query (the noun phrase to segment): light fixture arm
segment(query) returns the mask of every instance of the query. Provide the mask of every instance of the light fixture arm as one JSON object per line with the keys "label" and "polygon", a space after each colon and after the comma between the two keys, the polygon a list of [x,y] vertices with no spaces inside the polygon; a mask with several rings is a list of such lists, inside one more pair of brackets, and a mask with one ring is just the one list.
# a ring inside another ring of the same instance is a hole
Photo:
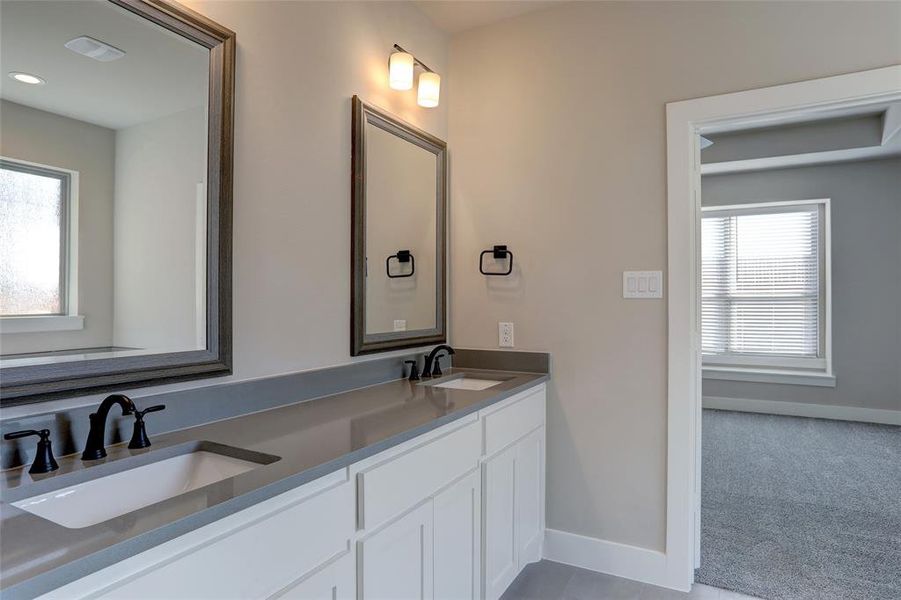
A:
{"label": "light fixture arm", "polygon": [[414,64],[418,64],[421,68],[430,73],[434,73],[434,71],[421,61],[414,55],[403,48],[397,44],[393,44],[393,48],[399,52],[407,53],[413,56]]}

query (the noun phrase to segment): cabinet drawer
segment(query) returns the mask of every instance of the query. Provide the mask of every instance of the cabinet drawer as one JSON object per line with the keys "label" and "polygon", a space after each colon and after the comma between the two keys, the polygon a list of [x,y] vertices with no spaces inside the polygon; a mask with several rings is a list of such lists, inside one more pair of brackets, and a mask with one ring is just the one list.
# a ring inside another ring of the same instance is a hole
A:
{"label": "cabinet drawer", "polygon": [[153,568],[100,596],[104,598],[153,599],[190,599],[263,598],[281,590],[304,575],[348,549],[353,529],[353,485],[345,482],[210,541],[206,544]]}
{"label": "cabinet drawer", "polygon": [[526,396],[519,400],[494,412],[489,413],[483,418],[485,446],[485,455],[491,455],[521,438],[544,423],[546,418],[546,396],[544,386],[526,393]]}
{"label": "cabinet drawer", "polygon": [[376,465],[358,474],[358,494],[359,528],[370,530],[428,497],[450,482],[477,467],[480,455],[480,427],[478,422],[473,422],[428,443],[417,447],[397,457]]}

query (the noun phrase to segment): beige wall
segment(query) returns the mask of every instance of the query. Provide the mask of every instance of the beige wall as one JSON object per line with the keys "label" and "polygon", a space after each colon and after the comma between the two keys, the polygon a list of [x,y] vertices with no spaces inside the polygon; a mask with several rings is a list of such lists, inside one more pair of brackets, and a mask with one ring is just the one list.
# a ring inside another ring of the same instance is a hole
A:
{"label": "beige wall", "polygon": [[897,367],[901,351],[901,196],[901,158],[887,159],[756,172],[705,176],[702,181],[702,205],[713,206],[771,201],[829,198],[831,211],[833,365],[837,380],[834,388],[810,386],[738,382],[707,379],[703,381],[703,396],[804,403],[901,411],[901,374]]}
{"label": "beige wall", "polygon": [[[576,2],[455,36],[451,45],[450,139],[452,184],[452,340],[460,346],[497,347],[497,321],[515,321],[517,349],[548,350],[554,355],[548,414],[548,527],[659,550],[664,549],[666,441],[666,300],[623,300],[621,290],[621,271],[663,269],[666,263],[665,102],[779,84],[901,63],[901,3],[632,2],[612,3]],[[514,277],[488,279],[479,275],[474,264],[479,251],[495,243],[508,243],[519,265]]]}
{"label": "beige wall", "polygon": [[106,128],[0,99],[0,155],[7,157],[79,172],[78,206],[78,314],[85,316],[83,330],[37,333],[3,334],[0,343],[4,354],[80,348],[102,347],[110,345],[112,336],[113,206],[115,131]]}
{"label": "beige wall", "polygon": [[412,4],[389,2],[229,2],[192,0],[186,4],[238,33],[234,201],[234,329],[235,379],[288,372],[349,362],[351,98],[354,94],[445,140],[447,136],[447,102],[435,109],[418,108],[414,90],[399,93],[387,87],[387,61],[394,42],[410,50],[439,73],[447,73],[447,41]]}

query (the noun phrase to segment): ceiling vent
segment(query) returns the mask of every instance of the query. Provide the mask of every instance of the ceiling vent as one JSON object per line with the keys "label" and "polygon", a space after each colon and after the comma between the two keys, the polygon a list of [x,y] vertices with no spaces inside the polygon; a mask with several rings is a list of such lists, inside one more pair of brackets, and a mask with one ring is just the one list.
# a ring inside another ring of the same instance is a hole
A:
{"label": "ceiling vent", "polygon": [[65,47],[74,52],[88,57],[101,62],[108,62],[116,60],[125,56],[125,52],[105,43],[87,36],[82,36],[66,42]]}

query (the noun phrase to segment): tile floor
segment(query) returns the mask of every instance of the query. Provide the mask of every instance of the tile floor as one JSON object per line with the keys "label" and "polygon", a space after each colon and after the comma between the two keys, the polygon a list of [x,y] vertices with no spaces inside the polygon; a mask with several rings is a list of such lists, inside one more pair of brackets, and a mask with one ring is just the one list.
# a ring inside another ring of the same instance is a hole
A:
{"label": "tile floor", "polygon": [[501,600],[717,600],[754,600],[749,596],[696,583],[690,593],[684,593],[548,561],[543,561],[528,566],[511,585]]}

